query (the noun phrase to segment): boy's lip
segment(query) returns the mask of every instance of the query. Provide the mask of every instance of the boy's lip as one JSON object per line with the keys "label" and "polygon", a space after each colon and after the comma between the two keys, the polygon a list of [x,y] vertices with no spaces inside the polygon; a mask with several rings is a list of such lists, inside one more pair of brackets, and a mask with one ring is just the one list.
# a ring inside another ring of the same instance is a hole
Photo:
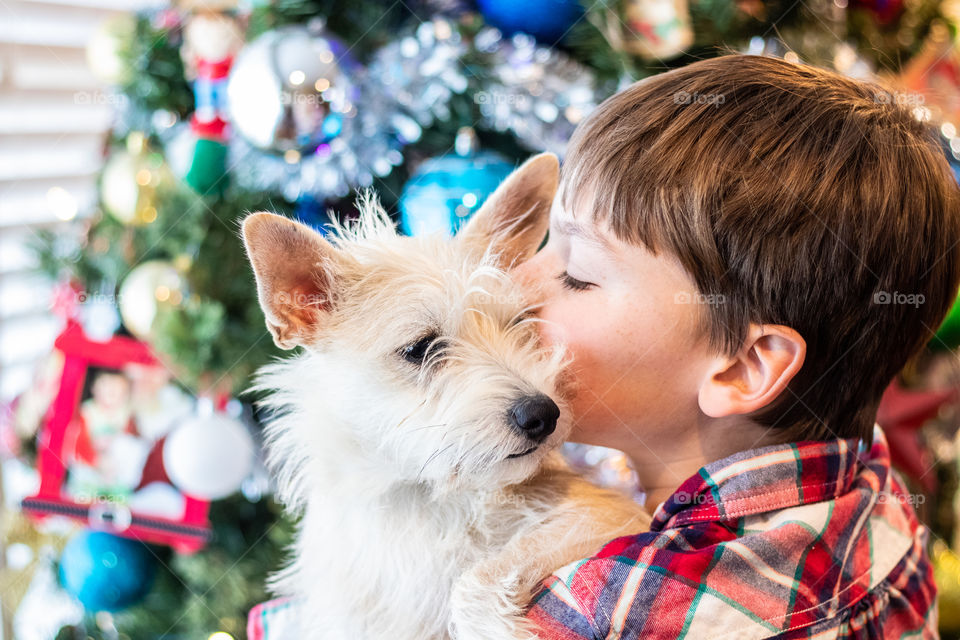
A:
{"label": "boy's lip", "polygon": [[511,454],[507,456],[507,459],[522,457],[527,455],[533,452],[540,446],[538,445],[530,448],[522,452]]}

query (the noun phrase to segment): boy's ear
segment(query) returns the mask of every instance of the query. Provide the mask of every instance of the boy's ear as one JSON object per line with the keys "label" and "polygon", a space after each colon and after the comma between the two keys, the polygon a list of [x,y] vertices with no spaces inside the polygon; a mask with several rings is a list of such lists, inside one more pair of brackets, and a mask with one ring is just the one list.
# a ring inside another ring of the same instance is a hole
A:
{"label": "boy's ear", "polygon": [[719,417],[748,414],[768,406],[785,391],[789,383],[799,371],[805,359],[806,343],[797,331],[786,326],[750,324],[743,347],[739,353],[731,357],[719,358],[699,389],[698,399],[701,410],[710,417]]}
{"label": "boy's ear", "polygon": [[326,315],[330,312],[337,279],[336,268],[337,250],[311,228],[276,214],[262,212],[250,214],[242,222],[242,236],[256,279],[259,301],[266,318],[266,323],[278,348],[289,349],[309,343],[317,336]]}
{"label": "boy's ear", "polygon": [[535,253],[544,237],[549,226],[549,213],[559,182],[559,160],[553,153],[541,153],[531,158],[511,173],[460,231],[457,236],[462,242],[472,244],[481,251],[491,246],[495,253],[499,253],[504,267],[508,268],[527,259]]}

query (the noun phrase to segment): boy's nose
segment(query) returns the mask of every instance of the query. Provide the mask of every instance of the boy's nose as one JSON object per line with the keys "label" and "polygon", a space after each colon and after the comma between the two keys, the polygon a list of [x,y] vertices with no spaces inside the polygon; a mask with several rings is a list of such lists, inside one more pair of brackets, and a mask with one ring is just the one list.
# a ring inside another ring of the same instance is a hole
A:
{"label": "boy's nose", "polygon": [[533,441],[538,443],[542,442],[555,431],[560,412],[559,408],[554,401],[545,394],[538,393],[531,396],[526,396],[520,399],[514,404],[509,413],[511,423],[515,429]]}
{"label": "boy's nose", "polygon": [[534,257],[525,261],[514,267],[510,272],[515,281],[525,288],[529,287],[532,273],[531,264],[535,259]]}
{"label": "boy's nose", "polygon": [[516,266],[511,270],[511,275],[524,291],[529,296],[533,299],[537,299],[541,298],[544,292],[543,288],[545,277],[543,262],[544,262],[542,251]]}

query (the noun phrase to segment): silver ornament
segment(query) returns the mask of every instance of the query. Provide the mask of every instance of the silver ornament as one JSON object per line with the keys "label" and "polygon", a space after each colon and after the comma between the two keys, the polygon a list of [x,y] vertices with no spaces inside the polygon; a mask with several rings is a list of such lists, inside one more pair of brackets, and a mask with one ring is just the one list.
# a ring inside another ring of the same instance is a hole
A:
{"label": "silver ornament", "polygon": [[[242,135],[231,135],[228,165],[239,186],[253,190],[280,191],[289,202],[306,196],[318,200],[348,195],[352,189],[370,185],[376,177],[386,176],[403,161],[402,147],[423,135],[413,104],[406,107],[387,91],[379,76],[356,64],[343,52],[330,62],[341,72],[337,83],[331,78],[330,88],[321,93],[331,111],[325,116],[324,123],[339,115],[336,134],[313,136],[307,145],[272,144],[268,146],[258,145],[253,131],[245,131],[236,119],[238,112],[234,109],[235,127]],[[283,47],[299,48],[308,51],[300,57],[289,52],[289,59],[308,58],[314,55],[318,36],[303,37],[304,29],[290,27],[267,33],[250,45],[257,52],[261,38],[266,44],[283,42]],[[255,64],[246,75],[259,93],[264,91],[254,72],[266,77],[263,65]],[[243,71],[244,50],[234,65],[230,82],[239,82],[233,74]],[[309,95],[299,98],[287,88],[288,98],[280,98],[279,103],[304,101]],[[439,113],[449,95],[436,98]],[[308,67],[304,64],[295,69],[308,76]],[[316,124],[319,113],[305,119]],[[338,43],[334,38],[324,37],[325,42]],[[276,130],[272,125],[263,140]],[[263,60],[262,52],[250,60]],[[227,91],[232,105],[235,97]],[[262,51],[271,51],[270,46],[265,45]],[[307,86],[310,79],[305,79],[301,86]],[[340,89],[334,96],[327,92]],[[272,77],[285,77],[277,72]],[[271,140],[284,139],[275,135]]]}
{"label": "silver ornament", "polygon": [[343,119],[355,110],[357,91],[350,78],[351,71],[357,67],[342,43],[324,32],[314,33],[305,27],[289,26],[265,33],[243,48],[232,66],[227,87],[227,92],[231,121],[236,131],[255,147],[264,150],[283,153],[288,151],[311,152],[320,144],[336,137],[341,132]]}

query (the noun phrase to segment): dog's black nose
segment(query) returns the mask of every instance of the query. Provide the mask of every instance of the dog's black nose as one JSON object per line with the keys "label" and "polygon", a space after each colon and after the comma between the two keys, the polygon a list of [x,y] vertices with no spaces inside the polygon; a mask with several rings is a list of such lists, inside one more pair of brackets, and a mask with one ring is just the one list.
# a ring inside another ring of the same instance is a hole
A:
{"label": "dog's black nose", "polygon": [[560,413],[560,409],[553,400],[544,394],[540,393],[519,399],[509,412],[510,422],[520,433],[537,443],[543,442],[555,429]]}

